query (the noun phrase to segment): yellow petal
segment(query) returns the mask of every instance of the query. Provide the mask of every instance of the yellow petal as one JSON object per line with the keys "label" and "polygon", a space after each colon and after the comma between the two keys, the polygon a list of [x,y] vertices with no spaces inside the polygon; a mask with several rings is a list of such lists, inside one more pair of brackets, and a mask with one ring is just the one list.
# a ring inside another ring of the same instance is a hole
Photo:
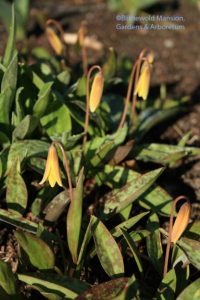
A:
{"label": "yellow petal", "polygon": [[90,111],[93,112],[96,110],[99,105],[100,102],[102,97],[104,82],[104,78],[101,72],[98,72],[95,76],[93,81],[91,90],[89,102],[90,106]]}
{"label": "yellow petal", "polygon": [[138,83],[135,90],[134,95],[137,95],[138,93],[138,96],[143,98],[143,100],[146,100],[148,95],[150,83],[150,69],[147,63],[145,62],[142,67],[141,69],[141,73],[139,78]]}
{"label": "yellow petal", "polygon": [[56,181],[53,171],[54,170],[50,171],[50,173],[48,179],[49,183],[51,187],[54,187],[56,183]]}
{"label": "yellow petal", "polygon": [[38,183],[42,185],[48,178],[49,177],[50,169],[51,163],[50,165],[52,153],[51,152],[51,146],[48,151],[48,154],[46,162],[45,170],[42,180]]}
{"label": "yellow petal", "polygon": [[171,242],[176,243],[186,228],[189,222],[190,214],[190,207],[189,203],[185,202],[181,207],[178,213],[174,224],[172,229],[171,238]]}
{"label": "yellow petal", "polygon": [[58,36],[52,28],[48,27],[46,29],[46,34],[49,42],[52,48],[53,48],[57,55],[62,55],[63,51],[63,46],[62,42]]}
{"label": "yellow petal", "polygon": [[42,184],[47,180],[48,180],[51,187],[54,187],[56,183],[57,182],[59,186],[62,186],[61,173],[60,175],[59,163],[56,149],[54,145],[52,144],[49,149],[48,154],[45,171],[43,178],[40,183],[41,184]]}
{"label": "yellow petal", "polygon": [[54,178],[55,182],[57,182],[59,186],[62,186],[62,183],[60,171],[58,157],[57,152],[53,144],[52,147],[51,145],[52,149],[51,152],[52,150],[52,152],[50,172],[51,178]]}

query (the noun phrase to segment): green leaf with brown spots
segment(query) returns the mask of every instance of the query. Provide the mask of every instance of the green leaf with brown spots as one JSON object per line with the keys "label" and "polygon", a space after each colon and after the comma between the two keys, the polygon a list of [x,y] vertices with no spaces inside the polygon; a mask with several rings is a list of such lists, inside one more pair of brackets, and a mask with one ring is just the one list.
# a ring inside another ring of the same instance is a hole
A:
{"label": "green leaf with brown spots", "polygon": [[12,296],[16,295],[17,291],[16,277],[15,276],[13,273],[11,268],[9,264],[0,260],[0,285],[5,292],[9,295]]}
{"label": "green leaf with brown spots", "polygon": [[124,264],[122,255],[117,243],[111,234],[106,227],[99,219],[94,216],[92,216],[93,222],[92,228],[92,232],[95,244],[96,251],[102,266],[104,270],[110,277],[118,275],[122,275],[124,272]]}
{"label": "green leaf with brown spots", "polygon": [[55,257],[53,252],[49,246],[40,238],[30,233],[21,231],[15,231],[14,235],[17,240],[19,244],[27,254],[32,265],[36,267],[41,270],[50,269],[54,268],[55,262]]}
{"label": "green leaf with brown spots", "polygon": [[158,289],[154,299],[159,300],[168,300],[175,299],[176,284],[177,280],[175,270],[173,269],[171,269],[165,276],[162,281]]}
{"label": "green leaf with brown spots", "polygon": [[195,300],[199,300],[200,298],[200,278],[199,278],[193,282],[183,290],[179,296],[178,295],[177,300],[186,300],[190,299]]}
{"label": "green leaf with brown spots", "polygon": [[55,196],[51,201],[45,208],[43,212],[45,213],[45,220],[50,221],[48,222],[53,222],[57,221],[60,216],[63,212],[66,207],[70,202],[69,191],[67,190],[65,190]]}
{"label": "green leaf with brown spots", "polygon": [[70,205],[68,210],[66,222],[67,228],[67,237],[69,249],[72,256],[73,261],[76,265],[78,258],[78,249],[80,238],[81,227],[82,219],[82,212],[83,192],[84,171],[84,168],[82,168],[79,174],[76,187],[73,192],[73,201],[70,202]]}
{"label": "green leaf with brown spots", "polygon": [[119,189],[113,190],[104,196],[102,200],[104,204],[102,209],[101,207],[100,209],[100,213],[103,218],[108,218],[112,215],[118,213],[134,201],[138,199],[144,192],[148,190],[151,186],[162,173],[164,169],[163,168],[159,168],[159,169],[154,170],[147,173],[143,175],[140,175],[135,181],[135,178]]}
{"label": "green leaf with brown spots", "polygon": [[83,282],[75,278],[65,277],[67,276],[61,276],[57,274],[47,273],[44,274],[40,273],[32,273],[30,274],[18,274],[18,279],[23,282],[27,284],[37,290],[44,296],[48,299],[53,300],[75,299],[76,296],[89,288],[89,285],[85,282]]}
{"label": "green leaf with brown spots", "polygon": [[162,246],[160,233],[159,228],[159,219],[158,217],[155,213],[150,216],[147,224],[147,228],[151,233],[151,235],[147,237],[146,241],[148,256],[149,254],[149,259],[150,259],[157,272],[161,275],[163,272],[163,251]]}
{"label": "green leaf with brown spots", "polygon": [[6,199],[8,210],[13,211],[18,214],[23,215],[26,209],[27,205],[28,195],[26,185],[20,173],[20,163],[18,158],[17,160],[13,162],[13,164],[10,169],[7,176],[6,183],[7,188],[6,193]]}
{"label": "green leaf with brown spots", "polygon": [[117,278],[119,279],[114,279],[95,286],[86,291],[78,296],[75,300],[108,300],[115,299],[115,297],[123,291],[127,285],[129,278]]}
{"label": "green leaf with brown spots", "polygon": [[200,243],[199,241],[187,238],[181,238],[177,243],[178,247],[180,247],[184,252],[187,256],[192,265],[199,270],[200,270]]}

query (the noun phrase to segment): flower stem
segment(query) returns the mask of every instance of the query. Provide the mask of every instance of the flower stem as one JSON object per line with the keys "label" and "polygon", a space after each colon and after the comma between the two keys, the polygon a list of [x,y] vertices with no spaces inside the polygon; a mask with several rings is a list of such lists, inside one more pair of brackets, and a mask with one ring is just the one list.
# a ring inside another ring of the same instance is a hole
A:
{"label": "flower stem", "polygon": [[68,180],[69,187],[70,199],[72,203],[73,200],[73,189],[72,185],[71,176],[68,160],[67,156],[63,147],[61,143],[57,141],[55,141],[52,143],[58,145],[62,153],[63,157],[63,165],[64,165]]}
{"label": "flower stem", "polygon": [[83,149],[87,141],[87,135],[89,123],[89,112],[90,108],[89,107],[89,103],[90,91],[89,86],[91,74],[95,69],[100,70],[98,71],[102,72],[102,70],[100,66],[96,65],[92,66],[89,70],[87,74],[86,83],[86,110],[85,119],[84,132],[83,145]]}
{"label": "flower stem", "polygon": [[173,200],[171,210],[170,217],[169,228],[169,232],[168,237],[166,250],[165,257],[164,266],[163,276],[164,278],[168,271],[169,254],[170,252],[171,241],[171,237],[173,226],[173,221],[175,209],[178,201],[183,200],[184,200],[188,201],[187,197],[186,197],[182,195],[180,196],[179,196]]}
{"label": "flower stem", "polygon": [[131,94],[133,83],[134,75],[136,68],[138,62],[136,60],[136,62],[132,67],[131,74],[130,76],[128,88],[126,97],[125,102],[124,108],[120,123],[118,127],[118,130],[124,126],[124,122],[125,122],[128,109],[128,107],[130,100]]}
{"label": "flower stem", "polygon": [[87,60],[87,53],[85,45],[83,45],[81,49],[82,55],[82,62],[84,75],[86,76],[88,71]]}

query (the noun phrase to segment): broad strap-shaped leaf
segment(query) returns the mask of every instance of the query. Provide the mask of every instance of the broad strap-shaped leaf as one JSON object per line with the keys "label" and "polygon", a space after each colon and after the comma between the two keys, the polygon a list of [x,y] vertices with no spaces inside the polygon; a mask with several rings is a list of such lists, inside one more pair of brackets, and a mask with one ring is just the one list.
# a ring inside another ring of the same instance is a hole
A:
{"label": "broad strap-shaped leaf", "polygon": [[88,300],[86,299],[95,300],[107,300],[116,299],[115,297],[124,289],[128,286],[127,285],[129,279],[124,277],[122,278],[114,279],[95,286],[89,289],[78,296],[75,300]]}
{"label": "broad strap-shaped leaf", "polygon": [[[21,217],[18,213],[10,211],[5,210],[0,208],[0,221],[1,221],[16,227],[27,231],[32,233],[36,233],[38,230],[39,224],[33,222],[25,218]],[[41,224],[40,225],[41,227]]]}
{"label": "broad strap-shaped leaf", "polygon": [[19,244],[27,254],[32,265],[36,267],[41,270],[50,269],[54,268],[55,262],[55,257],[53,252],[49,246],[40,238],[30,233],[21,231],[15,231],[15,233],[14,234]]}
{"label": "broad strap-shaped leaf", "polygon": [[[128,168],[124,168],[119,166],[115,166],[105,165],[105,166],[102,172],[98,172],[95,177],[96,181],[99,185],[105,184],[112,189],[120,189],[124,185],[135,180],[136,182],[141,176],[141,174]],[[143,194],[139,198],[139,205],[146,209],[151,209],[155,212],[162,215],[169,215],[171,210],[171,203],[172,199],[170,195],[161,187],[154,184],[151,188],[150,188]]]}
{"label": "broad strap-shaped leaf", "polygon": [[147,228],[151,233],[151,235],[147,237],[146,242],[147,240],[146,246],[147,244],[147,250],[149,257],[149,258],[154,266],[156,271],[161,275],[163,272],[163,253],[161,239],[159,228],[159,219],[158,217],[155,213],[150,216],[147,224]]}
{"label": "broad strap-shaped leaf", "polygon": [[7,162],[7,171],[9,171],[9,170],[12,165],[13,161],[15,161],[18,157],[20,160],[20,162],[26,158],[28,159],[29,158],[35,156],[44,157],[45,159],[48,151],[49,145],[50,144],[43,141],[37,140],[24,140],[22,141],[18,141],[12,144],[9,151]]}
{"label": "broad strap-shaped leaf", "polygon": [[44,115],[47,109],[49,102],[49,98],[51,90],[51,89],[53,82],[48,82],[44,84],[39,92],[37,101],[36,102],[34,105],[33,110],[33,115],[39,119]]}
{"label": "broad strap-shaped leaf", "polygon": [[18,140],[22,140],[26,137],[27,137],[34,131],[37,126],[39,121],[38,120],[37,118],[31,115],[26,115],[23,119],[17,126],[14,130],[12,135],[13,141]]}
{"label": "broad strap-shaped leaf", "polygon": [[70,202],[69,192],[70,191],[67,190],[63,191],[54,197],[51,201],[45,208],[43,212],[45,213],[45,220],[50,221],[48,222],[53,222],[57,221],[60,216],[63,212],[65,208]]}
{"label": "broad strap-shaped leaf", "polygon": [[175,299],[176,283],[177,282],[175,270],[173,269],[171,269],[165,276],[162,281],[159,287],[155,296],[155,299],[158,300],[164,300]]}
{"label": "broad strap-shaped leaf", "polygon": [[21,175],[20,168],[20,163],[18,159],[14,161],[7,175],[6,184],[7,189],[6,192],[6,198],[7,206],[9,210],[19,214],[19,215],[23,215],[27,207],[28,194],[27,191],[26,185]]}
{"label": "broad strap-shaped leaf", "polygon": [[94,138],[86,144],[85,156],[85,160],[88,165],[92,167],[96,167],[103,163],[105,164],[106,160],[109,161],[112,157],[114,149],[122,143],[123,143],[126,137],[127,133],[127,126],[124,126],[122,129],[118,130],[115,134],[103,136],[104,137],[96,137]]}
{"label": "broad strap-shaped leaf", "polygon": [[17,287],[16,278],[12,271],[12,270],[9,264],[0,260],[0,285],[7,294],[11,296],[16,296],[17,292]]}
{"label": "broad strap-shaped leaf", "polygon": [[122,255],[117,243],[111,234],[105,226],[99,219],[94,216],[92,216],[93,220],[92,232],[95,244],[96,251],[102,266],[105,272],[111,277],[121,274],[121,276],[124,272],[124,264]]}
{"label": "broad strap-shaped leaf", "polygon": [[0,123],[3,123],[5,127],[3,131],[9,132],[10,120],[10,113],[14,98],[15,94],[16,87],[17,81],[18,60],[17,52],[15,52],[10,63],[7,68],[3,75],[2,81],[1,84],[0,107]]}
{"label": "broad strap-shaped leaf", "polygon": [[111,231],[112,235],[115,237],[120,237],[122,234],[121,229],[126,230],[130,229],[145,216],[150,212],[144,212],[139,214],[135,216],[134,216],[127,220],[123,222],[118,225],[112,230]]}
{"label": "broad strap-shaped leaf", "polygon": [[181,238],[177,243],[177,244],[186,254],[189,260],[193,266],[199,270],[200,270],[200,241],[195,240],[187,238]]}
{"label": "broad strap-shaped leaf", "polygon": [[105,195],[102,200],[103,200],[104,205],[102,209],[100,210],[101,214],[104,218],[110,217],[110,216],[119,212],[141,196],[144,192],[148,190],[151,186],[161,174],[162,173],[164,169],[163,168],[159,168],[159,169],[154,170],[147,173],[143,175],[140,175],[137,180],[133,179],[133,180],[129,182],[121,188],[116,190],[114,190]]}
{"label": "broad strap-shaped leaf", "polygon": [[9,31],[9,35],[6,47],[5,52],[3,59],[3,64],[6,68],[8,66],[14,54],[15,48],[16,29],[16,22],[15,9],[15,5],[13,2],[12,7],[12,11],[11,22]]}
{"label": "broad strap-shaped leaf", "polygon": [[200,278],[197,279],[190,284],[190,285],[185,288],[177,298],[177,300],[189,300],[187,299],[198,300],[200,297]]}
{"label": "broad strap-shaped leaf", "polygon": [[89,242],[92,237],[92,232],[91,228],[92,230],[93,221],[93,217],[91,217],[86,229],[84,237],[82,242],[81,245],[78,258],[77,264],[79,265],[84,258],[86,253],[86,249]]}
{"label": "broad strap-shaped leaf", "polygon": [[73,199],[70,203],[67,215],[66,223],[67,227],[67,237],[69,249],[72,256],[73,261],[76,265],[78,258],[78,248],[80,240],[80,236],[82,220],[82,213],[83,193],[83,192],[84,170],[83,167],[81,170],[78,178],[76,187],[73,192]]}
{"label": "broad strap-shaped leaf", "polygon": [[132,152],[131,154],[136,160],[149,161],[162,164],[163,165],[172,165],[179,160],[185,157],[199,155],[200,153],[200,148],[194,147],[188,147],[172,145],[162,144],[150,143],[152,144],[145,144],[137,146],[134,147]]}
{"label": "broad strap-shaped leaf", "polygon": [[62,276],[56,274],[46,273],[44,274],[40,273],[32,273],[30,274],[18,274],[18,279],[23,282],[31,286],[45,296],[48,295],[47,299],[55,299],[59,300],[68,299],[75,299],[76,296],[89,288],[89,286],[87,283],[79,281],[78,279]]}
{"label": "broad strap-shaped leaf", "polygon": [[72,127],[71,118],[69,110],[67,106],[63,102],[61,97],[57,94],[52,94],[52,98],[51,103],[49,103],[48,109],[45,114],[44,114],[40,120],[42,126],[50,137],[55,136],[55,137],[60,136],[61,136],[64,131],[71,131]]}
{"label": "broad strap-shaped leaf", "polygon": [[127,231],[123,229],[121,229],[122,233],[122,234],[128,245],[132,253],[132,255],[133,255],[139,271],[140,273],[144,273],[143,272],[142,262],[141,262],[139,254],[136,246],[133,240]]}

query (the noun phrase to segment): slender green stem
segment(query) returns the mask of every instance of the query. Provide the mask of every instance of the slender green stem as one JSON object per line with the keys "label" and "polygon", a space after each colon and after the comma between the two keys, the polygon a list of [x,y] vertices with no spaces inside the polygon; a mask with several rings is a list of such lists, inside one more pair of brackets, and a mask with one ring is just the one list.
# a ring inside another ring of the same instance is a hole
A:
{"label": "slender green stem", "polygon": [[171,241],[171,237],[173,226],[173,221],[175,209],[178,201],[183,200],[184,200],[188,201],[187,197],[186,197],[182,195],[173,200],[171,209],[170,218],[169,227],[169,231],[166,250],[165,256],[164,267],[163,278],[167,274],[168,270],[169,254],[170,252]]}
{"label": "slender green stem", "polygon": [[68,160],[67,156],[63,147],[61,143],[57,141],[55,141],[52,143],[58,145],[61,150],[63,157],[63,165],[64,165],[68,180],[69,187],[70,199],[72,203],[73,200],[73,189],[72,185],[71,176]]}
{"label": "slender green stem", "polygon": [[102,70],[100,66],[98,65],[96,65],[92,66],[89,70],[87,74],[86,83],[86,108],[85,121],[84,132],[83,145],[83,149],[87,141],[87,137],[89,122],[89,109],[90,111],[89,103],[90,91],[89,86],[91,74],[95,69],[100,70],[98,71],[102,72]]}

